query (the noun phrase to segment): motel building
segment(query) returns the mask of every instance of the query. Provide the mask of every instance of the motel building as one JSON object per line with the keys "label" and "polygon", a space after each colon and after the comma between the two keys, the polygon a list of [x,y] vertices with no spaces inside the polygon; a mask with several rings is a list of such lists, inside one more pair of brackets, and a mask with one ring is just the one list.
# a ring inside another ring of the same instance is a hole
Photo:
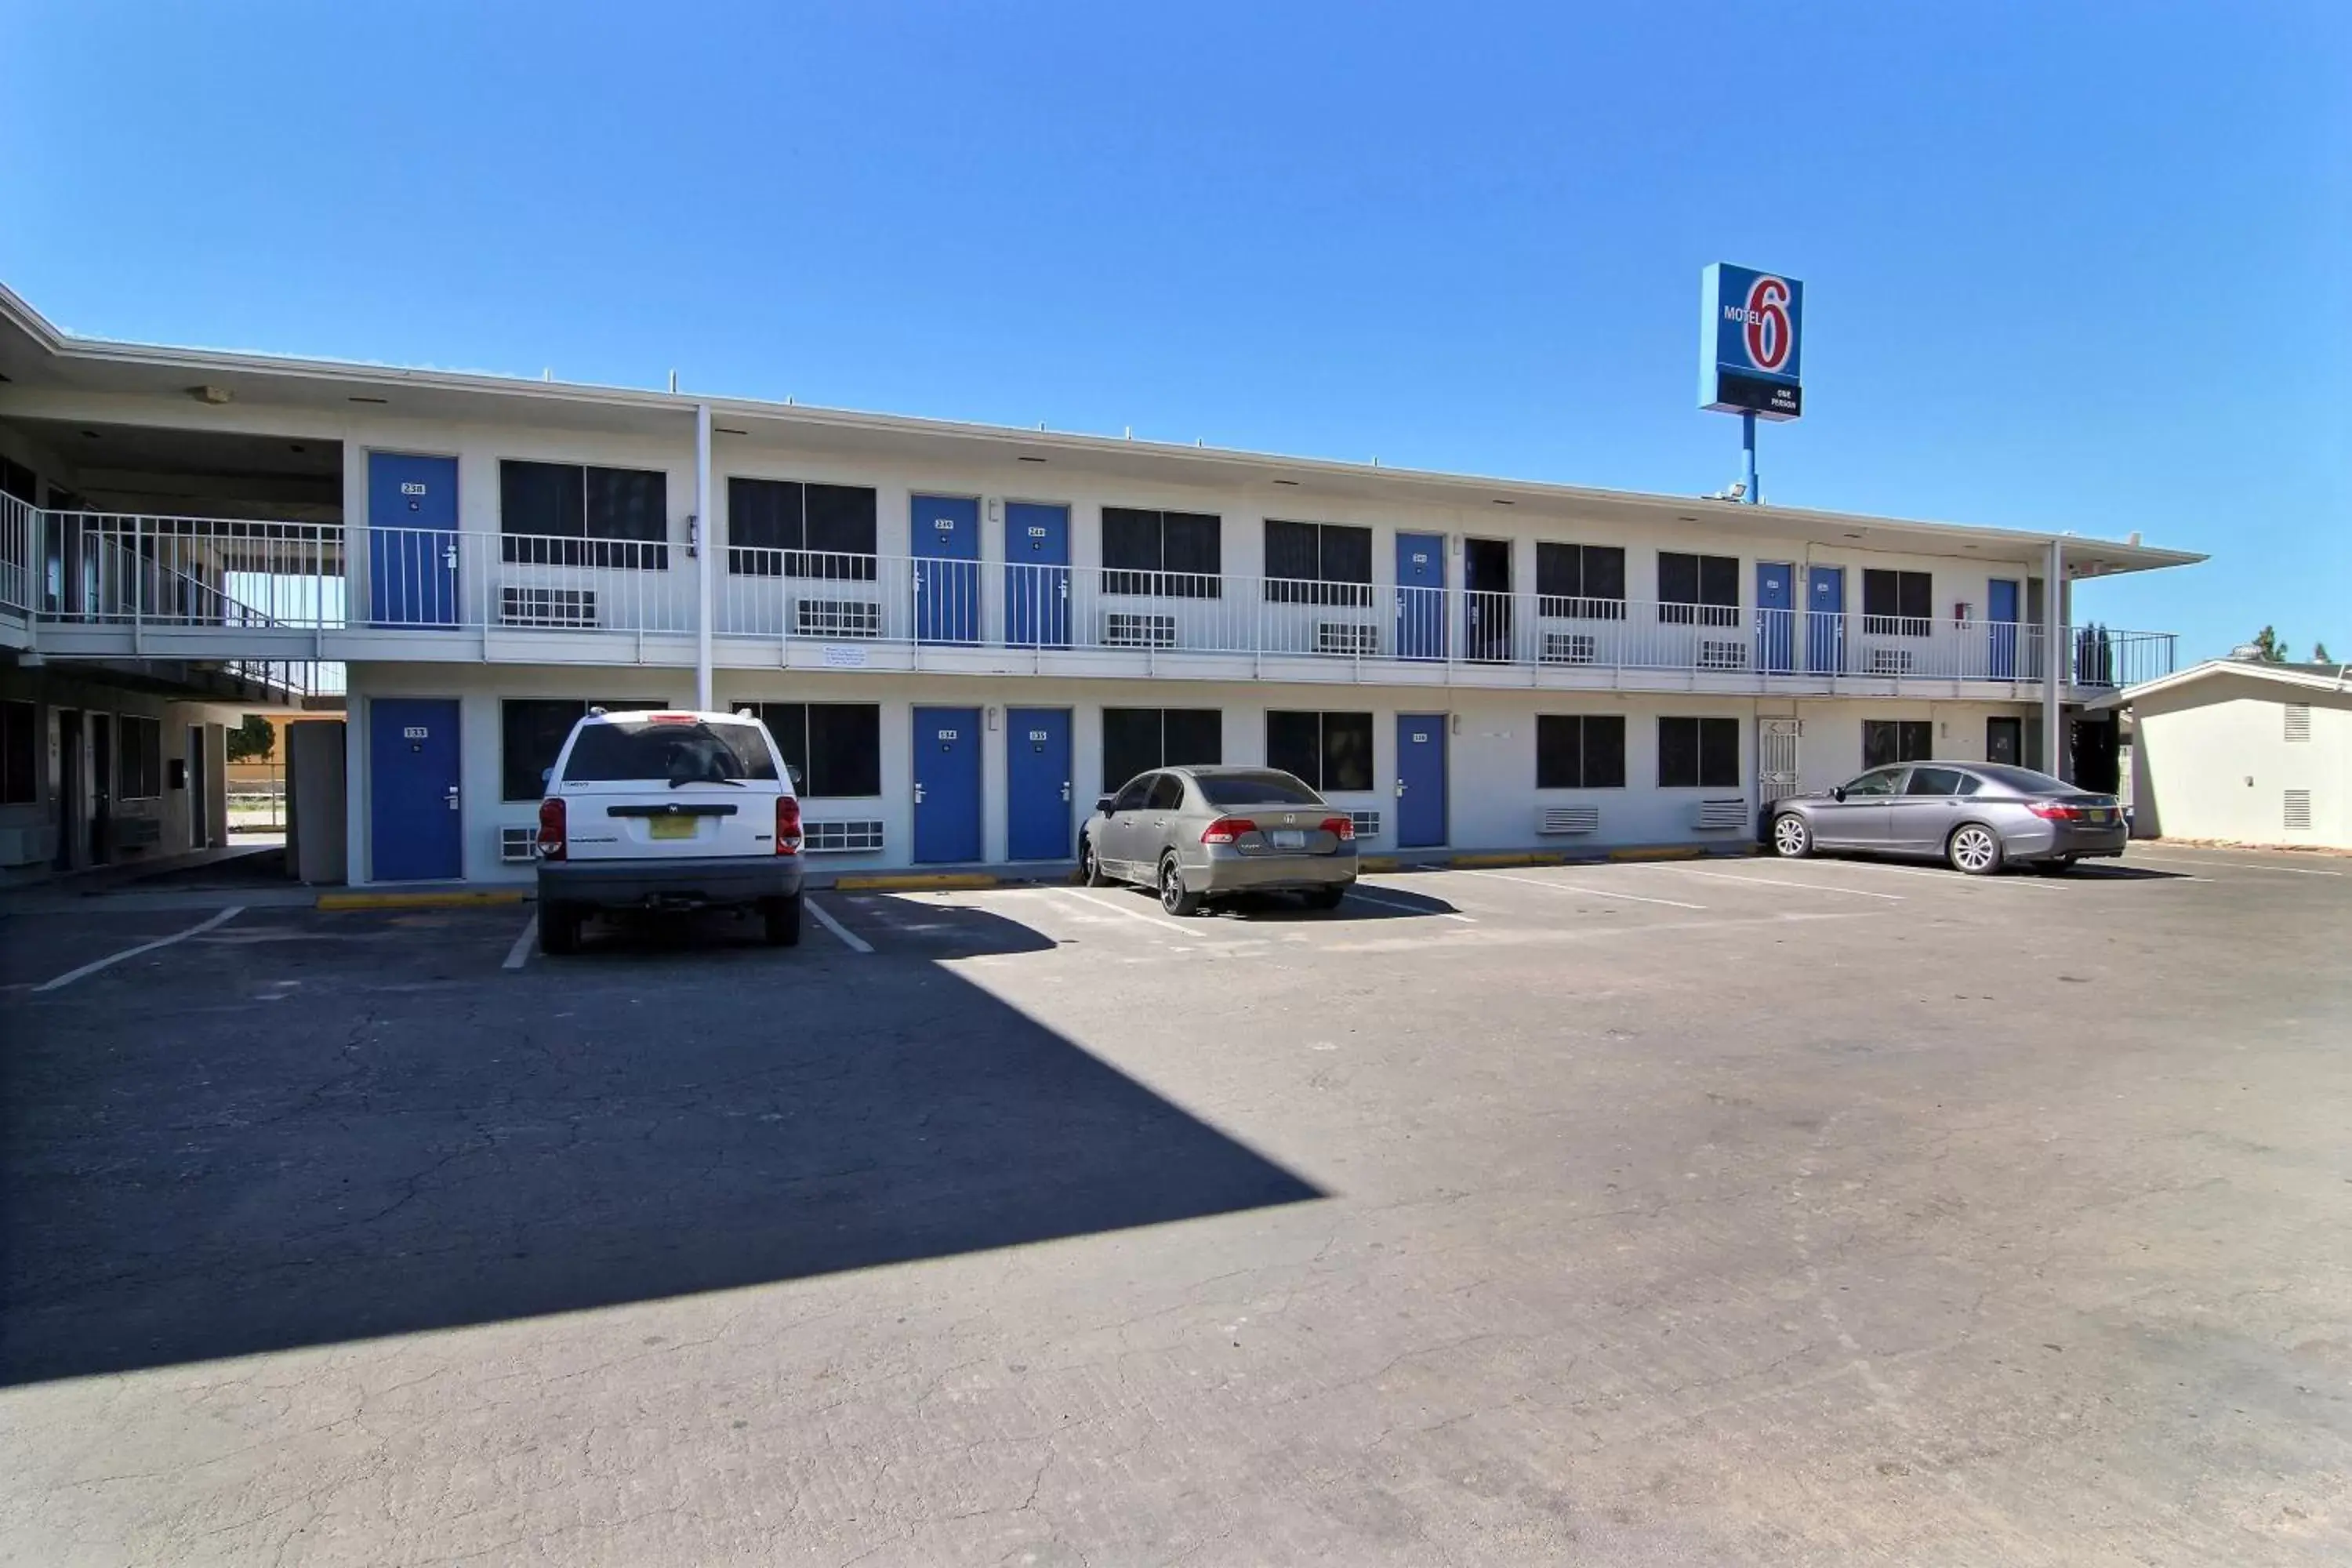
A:
{"label": "motel building", "polygon": [[[0,713],[5,713],[0,878],[218,841],[219,728],[253,710],[342,714],[340,765],[296,781],[298,813],[339,824],[351,883],[527,880],[542,773],[586,706],[755,707],[800,776],[814,873],[964,867],[1050,875],[1067,866],[1091,803],[1141,769],[1184,763],[1265,763],[1297,773],[1355,816],[1366,853],[1416,860],[1485,850],[1748,849],[1771,799],[1929,754],[2088,773],[2114,765],[2112,693],[2173,670],[2173,637],[2077,625],[2083,580],[2195,562],[2195,554],[2126,543],[647,391],[168,348],[70,337],[0,289]],[[97,814],[153,827],[93,837]],[[126,795],[126,719],[141,749]]]}

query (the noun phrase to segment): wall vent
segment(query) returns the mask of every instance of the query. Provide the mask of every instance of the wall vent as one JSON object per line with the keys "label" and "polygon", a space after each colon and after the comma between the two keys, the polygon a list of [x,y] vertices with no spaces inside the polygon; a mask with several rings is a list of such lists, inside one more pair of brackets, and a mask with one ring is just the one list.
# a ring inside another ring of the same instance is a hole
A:
{"label": "wall vent", "polygon": [[2284,707],[2284,740],[2288,742],[2308,742],[2311,738],[2311,706],[2307,703],[2289,703]]}
{"label": "wall vent", "polygon": [[2284,791],[2283,810],[2283,823],[2285,830],[2293,832],[2307,832],[2312,830],[2313,823],[2312,794],[2308,789],[2291,789]]}
{"label": "wall vent", "polygon": [[1589,834],[1598,830],[1600,820],[1598,805],[1580,805],[1539,807],[1537,813],[1537,831],[1538,835],[1573,835]]}

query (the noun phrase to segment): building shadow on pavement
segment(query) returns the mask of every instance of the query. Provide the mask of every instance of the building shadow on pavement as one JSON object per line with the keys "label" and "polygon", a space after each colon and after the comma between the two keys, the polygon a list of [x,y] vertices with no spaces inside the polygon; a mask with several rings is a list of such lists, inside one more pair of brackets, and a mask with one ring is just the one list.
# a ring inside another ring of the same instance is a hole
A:
{"label": "building shadow on pavement", "polygon": [[[589,1309],[1298,1203],[1323,1195],[1313,1184],[1155,1093],[919,951],[855,956],[814,929],[798,952],[698,954],[664,939],[504,974],[413,984],[381,942],[226,947],[59,1001],[9,998],[0,1018],[0,1381],[15,1384]],[[1051,943],[1015,921],[960,909],[946,954],[1028,952]],[[264,954],[283,994],[252,1001]]]}

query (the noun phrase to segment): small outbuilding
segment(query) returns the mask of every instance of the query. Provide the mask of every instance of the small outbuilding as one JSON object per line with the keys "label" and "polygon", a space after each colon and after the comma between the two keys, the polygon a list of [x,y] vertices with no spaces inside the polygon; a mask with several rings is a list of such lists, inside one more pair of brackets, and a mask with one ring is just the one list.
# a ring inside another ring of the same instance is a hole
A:
{"label": "small outbuilding", "polygon": [[2262,662],[2231,658],[2208,661],[2123,690],[2105,704],[2128,710],[2134,722],[2131,781],[2135,837],[2222,840],[2247,844],[2352,849],[2352,667]]}

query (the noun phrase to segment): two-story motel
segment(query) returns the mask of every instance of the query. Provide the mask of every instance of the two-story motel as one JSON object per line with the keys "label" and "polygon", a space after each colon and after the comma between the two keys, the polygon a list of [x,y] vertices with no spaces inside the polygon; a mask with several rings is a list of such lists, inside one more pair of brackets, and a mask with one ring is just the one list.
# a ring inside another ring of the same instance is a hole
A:
{"label": "two-story motel", "polygon": [[[799,773],[818,870],[1066,863],[1090,802],[1139,770],[1168,763],[1264,762],[1298,773],[1354,815],[1371,853],[1751,844],[1762,805],[1878,763],[1933,755],[2071,767],[2080,705],[2172,668],[2172,637],[2076,626],[2073,588],[2084,578],[2195,562],[2198,555],[2126,543],[648,391],[159,347],[70,337],[0,289],[0,697],[7,698],[0,847],[45,865],[75,860],[95,808],[132,815],[157,775],[208,777],[205,724],[305,690],[287,671],[341,668],[348,710],[342,811],[353,882],[524,879],[542,772],[585,705],[758,706]],[[127,723],[161,711],[139,781],[123,774]]]}

